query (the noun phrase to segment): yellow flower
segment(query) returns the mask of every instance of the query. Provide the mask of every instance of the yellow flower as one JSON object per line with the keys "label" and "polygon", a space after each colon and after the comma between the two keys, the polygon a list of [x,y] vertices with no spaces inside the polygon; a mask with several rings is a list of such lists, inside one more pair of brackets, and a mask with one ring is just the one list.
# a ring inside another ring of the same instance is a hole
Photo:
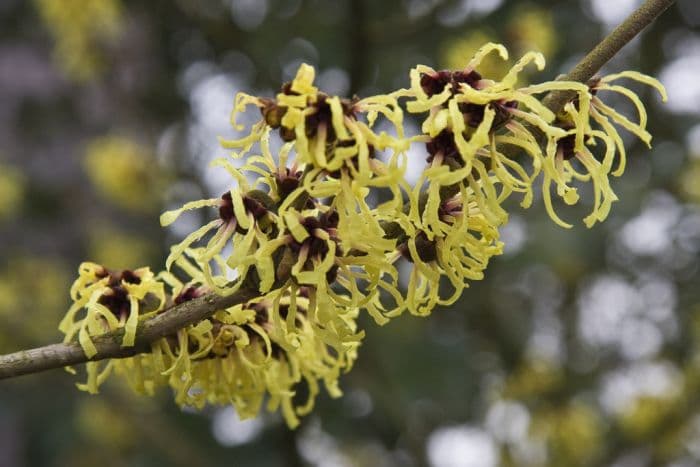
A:
{"label": "yellow flower", "polygon": [[[433,205],[429,202],[424,205],[422,218],[400,223],[406,237],[399,249],[402,255],[414,264],[407,289],[406,304],[411,313],[419,315],[428,315],[436,305],[450,305],[458,299],[471,280],[481,280],[491,257],[502,253],[502,245],[498,238],[498,228],[483,215],[474,197],[463,187],[459,194]],[[447,297],[440,296],[440,282],[442,277],[446,277],[454,291]]]}
{"label": "yellow flower", "polygon": [[[366,200],[370,189],[347,173],[327,174],[327,178],[306,184],[314,173],[296,159],[290,164],[289,157],[294,141],[283,145],[275,158],[270,149],[270,128],[260,135],[260,154],[247,155],[246,148],[234,157],[248,156],[242,168],[236,168],[226,159],[218,159],[213,164],[223,167],[237,180],[239,187],[219,200],[205,200],[188,203],[181,209],[165,213],[160,220],[166,226],[185,210],[206,206],[218,206],[220,218],[198,229],[173,248],[165,266],[169,269],[184,255],[190,257],[203,272],[205,284],[218,293],[233,293],[242,281],[231,282],[231,277],[245,277],[249,268],[255,267],[261,292],[278,294],[290,287],[305,287],[311,299],[311,314],[320,309],[326,317],[370,303],[370,313],[380,322],[386,322],[384,315],[404,305],[398,299],[393,307],[381,306],[378,297],[384,290],[394,297],[399,297],[397,272],[386,260],[386,255],[395,251],[396,240],[387,238],[379,222],[392,218],[393,212],[401,208],[401,193],[397,183],[395,200],[372,210]],[[203,247],[193,248],[193,244],[212,231],[217,231]],[[244,173],[256,176],[253,186],[249,185]],[[220,274],[215,276],[209,263],[219,267]],[[227,242],[233,245],[233,252],[223,252]],[[247,217],[248,226],[240,226],[238,220]],[[322,204],[316,197],[329,199],[328,205]]]}
{"label": "yellow flower", "polygon": [[[76,384],[77,388],[92,394],[97,394],[100,388],[112,374],[120,375],[132,390],[137,394],[153,396],[157,388],[167,386],[168,378],[163,373],[167,367],[164,359],[160,350],[163,345],[167,345],[167,339],[160,339],[151,344],[151,352],[138,354],[130,357],[98,361],[87,361],[86,366],[87,382]],[[74,369],[68,369],[73,373]]]}
{"label": "yellow flower", "polygon": [[[59,330],[65,334],[64,342],[70,342],[77,332],[79,341],[87,357],[93,357],[97,352],[91,338],[119,328],[124,328],[122,346],[133,346],[139,319],[155,314],[165,303],[165,295],[163,284],[157,280],[147,267],[134,270],[110,271],[98,264],[86,262],[80,265],[79,274],[71,289],[72,305],[59,325]],[[85,315],[79,316],[82,310]]]}
{"label": "yellow flower", "polygon": [[[476,69],[486,56],[495,51],[505,61],[508,57],[507,50],[500,44],[488,43],[479,50],[462,71],[436,71],[429,67],[420,65],[410,71],[411,87],[394,93],[398,97],[408,97],[407,110],[412,113],[428,113],[421,126],[431,166],[424,174],[433,192],[454,185],[453,191],[458,191],[460,183],[473,192],[484,216],[498,226],[508,219],[500,204],[513,192],[523,193],[523,207],[529,206],[532,200],[532,180],[537,176],[544,158],[537,144],[537,134],[542,133],[548,137],[562,136],[566,133],[552,124],[556,116],[533,95],[554,90],[586,91],[586,86],[579,83],[561,81],[517,88],[518,74],[529,64],[533,62],[540,71],[544,66],[544,58],[540,53],[528,52],[498,81],[483,78]],[[532,173],[528,174],[523,164],[504,154],[502,148],[506,144],[526,152],[532,159]]]}
{"label": "yellow flower", "polygon": [[[364,334],[357,331],[356,321],[358,309],[327,308],[326,304],[321,305],[311,288],[289,282],[251,302],[216,312],[213,317],[180,331],[168,341],[163,340],[154,350],[169,366],[163,370],[175,392],[177,404],[200,407],[206,403],[225,404],[232,403],[243,418],[256,416],[264,400],[268,395],[268,407],[271,412],[280,408],[289,426],[294,428],[298,423],[298,416],[310,412],[319,389],[318,381],[323,380],[330,395],[336,397],[341,395],[337,382],[340,372],[349,370],[356,357],[356,351]],[[184,256],[175,262],[191,281],[184,283],[167,271],[158,276],[172,288],[173,303],[178,304],[207,293],[204,274],[193,261]],[[302,380],[306,381],[309,392],[308,401],[295,407],[293,400],[295,388]]]}
{"label": "yellow flower", "polygon": [[[191,233],[178,244],[172,247],[166,262],[166,269],[170,269],[173,263],[188,250],[202,269],[206,283],[212,290],[224,296],[233,293],[243,284],[241,280],[232,280],[232,278],[245,278],[250,268],[258,263],[257,252],[266,248],[274,229],[276,215],[271,211],[272,201],[265,192],[251,189],[241,172],[229,165],[230,172],[236,175],[239,186],[223,194],[221,198],[207,199],[186,203],[182,208],[162,214],[161,225],[166,226],[174,222],[182,212],[203,207],[218,207],[218,219],[213,220]],[[201,240],[211,231],[216,231],[203,247],[191,248],[193,244]],[[229,243],[235,248],[226,257],[222,256],[224,250]],[[265,271],[265,273],[274,275],[274,271]],[[220,273],[216,274],[214,268],[218,268]]]}
{"label": "yellow flower", "polygon": [[[280,410],[288,425],[293,428],[299,424],[298,416],[309,413],[319,392],[319,380],[323,381],[328,392],[333,397],[340,397],[338,379],[341,373],[350,369],[355,359],[359,339],[342,343],[328,342],[314,325],[308,311],[309,299],[297,290],[284,290],[272,299],[268,296],[246,304],[219,311],[210,319],[177,332],[177,339],[161,347],[162,355],[172,365],[163,371],[176,393],[175,399],[178,404],[201,408],[205,404],[233,404],[241,418],[256,417],[265,399],[269,411]],[[305,402],[294,401],[295,389],[303,380],[309,392]],[[356,311],[344,315],[345,322],[351,332],[355,331]],[[294,340],[290,341],[285,322],[293,320]]]}
{"label": "yellow flower", "polygon": [[[402,127],[403,112],[394,97],[381,95],[360,99],[348,99],[327,95],[314,86],[315,70],[307,64],[302,64],[292,82],[285,85],[275,99],[259,98],[241,92],[237,95],[231,121],[236,130],[244,130],[243,126],[236,122],[237,114],[245,111],[250,104],[259,107],[264,118],[252,126],[247,136],[236,140],[221,140],[222,145],[227,148],[248,150],[261,139],[269,128],[278,130],[283,141],[293,141],[299,163],[309,165],[320,173],[333,173],[344,170],[367,182],[378,172],[379,176],[385,175],[380,163],[374,160],[374,151],[390,148],[399,153],[404,152],[408,146]],[[384,132],[376,133],[372,128],[380,115],[392,124],[396,136],[392,136]]]}
{"label": "yellow flower", "polygon": [[[646,110],[635,92],[612,82],[622,78],[630,78],[656,88],[665,100],[664,87],[654,79],[636,72],[624,72],[591,81],[588,86],[581,83],[565,81],[552,81],[521,87],[516,86],[520,72],[531,62],[540,70],[544,67],[544,58],[540,53],[528,52],[498,81],[483,78],[475,69],[486,55],[496,51],[504,60],[509,56],[503,45],[488,43],[479,50],[462,71],[438,71],[419,65],[411,71],[411,87],[394,93],[398,97],[408,97],[407,110],[412,113],[428,113],[421,126],[431,166],[424,173],[420,183],[428,182],[428,202],[437,203],[437,193],[453,193],[463,186],[473,193],[482,213],[491,223],[499,225],[507,220],[507,214],[500,205],[513,193],[522,193],[522,207],[530,207],[533,197],[532,186],[538,175],[543,174],[543,198],[548,214],[561,227],[572,227],[556,214],[551,199],[551,185],[555,185],[557,194],[569,205],[577,204],[579,196],[573,181],[593,183],[593,212],[583,220],[588,227],[606,218],[616,197],[610,186],[609,175],[619,176],[625,169],[625,149],[614,124],[620,125],[649,144],[651,138],[646,129]],[[638,111],[639,122],[635,123],[604,103],[596,94],[600,91],[612,91],[627,97]],[[575,96],[560,115],[556,115],[541,103],[537,95],[555,91],[573,92]],[[529,165],[513,157],[513,151],[522,152],[530,161]],[[411,212],[414,220],[418,214],[415,203]],[[612,163],[619,157],[617,168],[613,170]],[[595,145],[603,149],[593,152]],[[539,142],[544,141],[544,150]]]}
{"label": "yellow flower", "polygon": [[[581,92],[574,100],[566,104],[562,113],[558,118],[556,124],[567,132],[562,135],[552,135],[547,144],[546,155],[543,166],[544,178],[543,194],[546,207],[551,218],[558,224],[564,227],[572,226],[561,220],[555,213],[551,203],[550,188],[551,183],[555,183],[558,193],[567,204],[575,204],[579,198],[576,189],[568,184],[573,180],[592,182],[594,194],[594,209],[583,221],[590,228],[598,221],[603,221],[608,215],[611,203],[618,199],[610,187],[609,176],[620,176],[624,171],[626,163],[626,153],[622,139],[614,125],[619,125],[633,134],[650,146],[651,136],[646,130],[647,115],[644,106],[638,96],[630,89],[611,83],[621,78],[629,78],[654,87],[666,101],[665,89],[657,80],[637,72],[626,71],[604,77],[591,80],[585,93]],[[598,96],[598,91],[612,91],[627,97],[638,111],[639,122],[635,123],[606,104]],[[603,150],[594,155],[593,150],[599,141],[603,143]],[[617,159],[617,167],[613,170],[613,163]],[[574,165],[575,161],[579,163],[579,168]]]}
{"label": "yellow flower", "polygon": [[[122,327],[124,331],[122,347],[134,346],[138,321],[154,315],[165,307],[166,299],[163,283],[158,280],[147,267],[134,270],[111,271],[100,265],[86,262],[80,265],[79,274],[71,289],[72,305],[59,325],[59,330],[65,334],[64,342],[71,342],[76,335],[87,357],[93,356],[98,352],[91,338]],[[126,358],[103,361],[90,361],[86,363],[87,383],[77,385],[79,389],[95,394],[113,371],[123,374],[132,388],[139,393],[153,395],[156,385],[165,384],[166,379],[160,375],[162,370],[154,360],[152,354],[147,353]],[[66,368],[73,373],[74,369]],[[161,345],[156,342],[154,346]]]}
{"label": "yellow flower", "polygon": [[[346,213],[347,220],[357,217],[356,232],[351,225],[341,226],[341,217],[335,208],[318,204],[315,208],[301,211],[287,211],[283,219],[283,229],[275,242],[270,242],[270,249],[259,252],[265,261],[270,263],[264,270],[273,270],[272,253],[282,246],[277,268],[290,276],[284,287],[303,287],[311,299],[309,313],[315,315],[324,326],[337,318],[342,320],[342,314],[347,310],[365,308],[380,325],[386,323],[388,317],[399,314],[405,305],[398,288],[398,272],[387,258],[396,252],[396,238],[388,238],[380,224],[381,216],[368,209],[364,214]],[[272,283],[273,277],[261,276],[261,291],[267,291]],[[366,219],[368,224],[361,225]],[[381,297],[386,293],[390,297]]]}
{"label": "yellow flower", "polygon": [[[624,147],[620,138],[615,136],[617,133],[615,129],[606,125],[606,117],[635,135],[650,147],[651,135],[646,131],[647,115],[645,108],[638,95],[626,87],[612,83],[619,79],[626,78],[643,83],[657,90],[664,103],[667,99],[665,88],[659,81],[651,77],[635,71],[624,71],[595,79],[589,84],[591,97],[591,116],[616,143],[620,154],[620,163],[613,175],[621,175],[625,166]],[[635,123],[605,104],[598,95],[598,91],[610,91],[618,93],[629,99],[638,112],[639,122]]]}

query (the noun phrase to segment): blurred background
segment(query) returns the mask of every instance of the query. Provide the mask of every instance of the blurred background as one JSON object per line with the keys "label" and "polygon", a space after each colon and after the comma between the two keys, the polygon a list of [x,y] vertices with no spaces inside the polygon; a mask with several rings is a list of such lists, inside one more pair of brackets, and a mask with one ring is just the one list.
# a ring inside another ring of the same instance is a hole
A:
{"label": "blurred background", "polygon": [[[367,337],[354,370],[340,380],[346,395],[341,400],[320,397],[315,411],[292,433],[277,414],[241,422],[232,409],[211,407],[200,413],[177,408],[166,389],[153,399],[135,396],[115,379],[96,397],[77,391],[73,377],[60,370],[0,382],[0,466],[367,466],[700,466],[700,3],[681,0],[621,52],[605,70],[635,69],[658,77],[668,87],[669,101],[665,106],[648,89],[636,88],[649,108],[653,150],[630,138],[628,170],[612,184],[620,199],[607,222],[588,231],[580,221],[570,232],[553,225],[539,205],[526,212],[513,203],[511,221],[503,230],[507,253],[491,262],[485,281],[473,285],[453,308],[436,310],[428,320],[405,316],[380,329],[364,317]],[[68,306],[68,289],[82,260],[90,259],[117,269],[147,265],[160,270],[168,246],[192,227],[178,222],[170,231],[158,226],[158,213],[188,200],[221,195],[230,180],[207,168],[207,161],[224,154],[216,136],[235,136],[228,119],[237,90],[271,96],[303,61],[317,66],[320,87],[331,93],[369,95],[408,85],[408,70],[417,63],[459,69],[486,40],[506,43],[514,57],[531,48],[545,53],[549,67],[531,79],[550,79],[564,72],[641,2],[636,0],[525,1],[479,0],[187,0],[142,2],[130,0],[0,0],[0,353],[59,341],[56,325]],[[586,205],[562,213],[568,221],[584,217]],[[482,70],[497,76],[504,67],[493,61]],[[426,155],[417,147],[413,159],[422,164]]]}

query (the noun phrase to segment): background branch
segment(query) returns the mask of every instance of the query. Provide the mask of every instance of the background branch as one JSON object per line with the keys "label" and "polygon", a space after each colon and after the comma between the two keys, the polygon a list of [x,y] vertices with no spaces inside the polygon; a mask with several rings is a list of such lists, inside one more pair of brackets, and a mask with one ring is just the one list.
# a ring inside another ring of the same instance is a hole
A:
{"label": "background branch", "polygon": [[[211,294],[172,307],[160,314],[140,324],[134,346],[126,348],[121,346],[123,330],[108,333],[93,339],[98,352],[92,359],[87,359],[79,343],[55,344],[0,356],[0,379],[8,378],[86,362],[112,358],[123,358],[150,351],[150,342],[171,334],[184,327],[198,322],[211,316],[215,311],[246,302],[258,296],[257,285],[249,281],[242,285],[237,293],[224,297]],[[673,3],[675,0],[647,0],[579,62],[569,73],[559,79],[586,82],[625,45]],[[573,97],[567,92],[554,92],[545,97],[544,104],[556,112],[560,111],[565,103]]]}

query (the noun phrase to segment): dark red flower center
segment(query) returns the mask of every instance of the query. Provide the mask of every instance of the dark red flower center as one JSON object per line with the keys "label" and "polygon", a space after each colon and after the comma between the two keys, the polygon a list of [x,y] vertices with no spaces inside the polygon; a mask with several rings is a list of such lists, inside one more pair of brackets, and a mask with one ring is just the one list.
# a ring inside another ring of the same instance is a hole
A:
{"label": "dark red flower center", "polygon": [[[269,211],[268,207],[262,202],[249,194],[242,196],[242,201],[245,208],[246,212],[252,214],[254,219],[257,221],[264,217]],[[232,197],[230,192],[227,192],[221,196],[221,203],[219,207],[219,216],[224,222],[228,223],[235,219],[235,215],[233,207]]]}
{"label": "dark red flower center", "polygon": [[480,74],[474,70],[470,71],[457,71],[441,70],[431,74],[424,73],[421,77],[420,84],[424,92],[430,97],[434,95],[439,94],[444,91],[446,84],[452,84],[451,90],[453,95],[459,92],[460,84],[464,83],[473,88],[477,88],[478,83],[482,78]]}
{"label": "dark red flower center", "polygon": [[137,284],[141,284],[141,279],[134,271],[126,270],[111,272],[105,269],[103,275],[97,275],[103,278],[109,276],[108,286],[109,290],[102,295],[97,302],[109,309],[115,316],[121,319],[129,316],[130,312],[130,303],[128,293],[122,283]]}

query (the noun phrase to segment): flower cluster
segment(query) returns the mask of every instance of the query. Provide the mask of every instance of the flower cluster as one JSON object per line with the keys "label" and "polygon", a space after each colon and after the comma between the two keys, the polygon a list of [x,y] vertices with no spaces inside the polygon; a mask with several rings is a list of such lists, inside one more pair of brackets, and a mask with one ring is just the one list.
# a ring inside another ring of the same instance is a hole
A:
{"label": "flower cluster", "polygon": [[[455,183],[467,186],[476,196],[489,220],[499,225],[508,218],[500,204],[512,193],[522,193],[522,207],[529,207],[532,202],[534,181],[542,174],[542,194],[547,211],[552,219],[562,227],[572,227],[556,214],[552,205],[551,186],[555,185],[557,195],[568,205],[576,204],[580,198],[572,181],[592,182],[594,195],[594,210],[583,220],[588,227],[607,218],[611,203],[617,199],[610,186],[609,175],[621,176],[625,165],[625,149],[615,123],[649,144],[650,136],[646,130],[646,112],[638,96],[630,89],[610,83],[621,78],[629,78],[653,86],[666,99],[664,87],[654,79],[636,72],[629,71],[592,80],[588,85],[569,81],[553,81],[518,87],[518,74],[531,62],[540,70],[544,67],[544,56],[534,52],[527,53],[498,81],[483,78],[476,70],[483,57],[495,51],[504,59],[508,58],[507,50],[502,45],[489,43],[480,49],[463,71],[437,71],[420,65],[411,71],[411,89],[398,91],[394,95],[410,97],[406,108],[411,113],[428,114],[421,126],[432,166],[440,168],[424,175],[430,185],[450,186]],[[634,122],[602,102],[597,93],[602,90],[617,92],[628,98],[639,112],[639,122]],[[557,116],[535,96],[553,91],[573,93],[574,97]],[[526,164],[512,155],[515,149],[526,157]],[[439,195],[439,189],[433,188],[434,197]],[[611,168],[617,158],[617,169]]]}
{"label": "flower cluster", "polygon": [[[569,227],[554,210],[551,189],[568,204],[578,203],[577,182],[593,184],[593,210],[584,220],[589,227],[605,218],[615,197],[608,178],[623,173],[626,153],[616,126],[624,128],[649,144],[645,110],[636,93],[614,82],[625,77],[653,86],[664,96],[664,89],[656,80],[630,71],[588,82],[552,81],[524,86],[518,84],[520,72],[531,63],[542,70],[545,59],[538,53],[527,53],[499,80],[485,79],[477,70],[483,57],[494,52],[507,59],[505,47],[488,43],[459,71],[437,71],[422,65],[410,71],[410,87],[386,95],[348,99],[326,94],[314,85],[314,69],[303,64],[292,82],[283,85],[275,99],[238,94],[231,122],[241,132],[240,115],[255,107],[260,115],[243,138],[221,141],[232,155],[213,162],[232,177],[230,189],[216,198],[193,201],[160,216],[163,226],[175,222],[186,210],[207,209],[210,220],[171,248],[164,271],[154,277],[148,270],[114,272],[86,263],[73,289],[74,304],[61,326],[69,342],[76,333],[88,357],[94,355],[93,336],[124,327],[123,346],[133,345],[137,322],[207,293],[229,296],[254,283],[259,297],[244,304],[219,310],[211,317],[150,344],[151,352],[89,368],[87,389],[94,392],[113,366],[130,377],[136,389],[146,393],[159,384],[172,386],[177,403],[199,407],[206,403],[232,403],[242,417],[254,416],[266,400],[269,410],[280,408],[290,427],[312,408],[321,380],[331,396],[339,396],[338,377],[352,366],[364,333],[357,325],[358,315],[365,311],[380,325],[405,312],[425,317],[438,305],[454,304],[471,281],[482,279],[491,258],[503,252],[498,230],[508,219],[503,204],[512,194],[519,194],[523,208],[532,204],[540,184],[546,211],[557,224]],[[405,179],[410,146],[424,143],[426,166],[413,186]],[[601,101],[602,90],[628,97],[639,113],[635,122]],[[571,98],[559,113],[542,104],[541,97],[551,91],[571,93]],[[422,120],[421,134],[406,136],[403,129],[404,110]],[[307,387],[308,399],[300,402],[295,395],[300,384]]]}

